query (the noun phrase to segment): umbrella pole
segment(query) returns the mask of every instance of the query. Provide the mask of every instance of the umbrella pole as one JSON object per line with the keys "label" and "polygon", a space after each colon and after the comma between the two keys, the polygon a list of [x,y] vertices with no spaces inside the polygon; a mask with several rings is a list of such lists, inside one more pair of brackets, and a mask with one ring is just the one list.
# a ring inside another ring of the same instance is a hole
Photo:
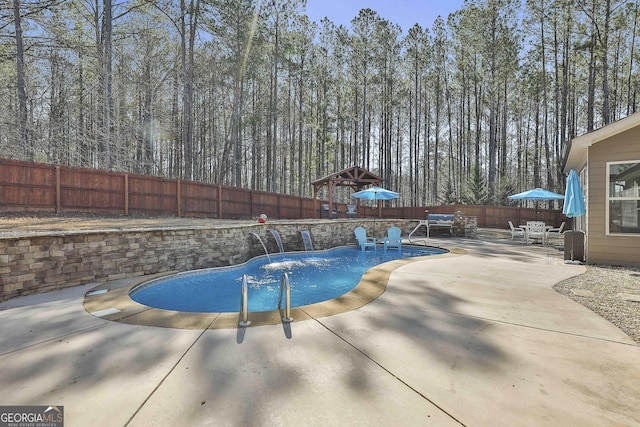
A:
{"label": "umbrella pole", "polygon": [[381,213],[381,200],[379,199],[377,199],[377,215],[374,215],[374,235],[377,236],[376,217],[380,217]]}
{"label": "umbrella pole", "polygon": [[576,227],[575,220],[575,216],[573,219],[573,230],[572,237],[571,256],[571,261],[574,261],[574,257],[575,239],[575,230],[576,232],[575,225]]}
{"label": "umbrella pole", "polygon": [[373,231],[374,237],[377,236],[376,220],[376,216],[374,214],[374,233]]}

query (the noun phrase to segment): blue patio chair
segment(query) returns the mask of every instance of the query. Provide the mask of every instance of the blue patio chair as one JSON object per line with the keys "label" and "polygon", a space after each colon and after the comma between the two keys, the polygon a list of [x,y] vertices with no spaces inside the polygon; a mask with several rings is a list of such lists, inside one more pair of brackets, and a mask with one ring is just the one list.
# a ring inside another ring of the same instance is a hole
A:
{"label": "blue patio chair", "polygon": [[367,238],[366,231],[363,227],[358,227],[354,229],[354,233],[357,240],[361,249],[361,250],[365,251],[367,247],[371,247],[376,251],[376,242],[377,244],[376,238],[368,237]]}
{"label": "blue patio chair", "polygon": [[400,228],[396,227],[390,227],[387,232],[387,237],[383,241],[384,251],[389,247],[394,247],[401,251],[402,243],[401,232]]}

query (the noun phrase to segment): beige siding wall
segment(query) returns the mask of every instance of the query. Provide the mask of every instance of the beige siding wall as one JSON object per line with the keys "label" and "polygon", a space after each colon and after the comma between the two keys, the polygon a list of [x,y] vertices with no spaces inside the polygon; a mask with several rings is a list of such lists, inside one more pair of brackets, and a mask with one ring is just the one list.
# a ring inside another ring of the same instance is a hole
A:
{"label": "beige siding wall", "polygon": [[618,236],[606,235],[606,214],[607,202],[606,198],[607,170],[607,162],[622,161],[640,161],[640,126],[595,144],[589,148],[588,161],[588,192],[587,235],[587,261],[591,263],[598,263],[618,265],[629,264],[640,264],[640,236]]}

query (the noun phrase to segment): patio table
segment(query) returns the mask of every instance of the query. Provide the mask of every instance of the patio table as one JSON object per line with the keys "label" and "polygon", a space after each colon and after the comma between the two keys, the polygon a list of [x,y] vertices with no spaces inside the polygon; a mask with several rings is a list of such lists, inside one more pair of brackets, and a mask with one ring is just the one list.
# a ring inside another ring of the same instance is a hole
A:
{"label": "patio table", "polygon": [[[528,223],[528,224],[518,226],[525,230],[525,242],[528,246],[529,240],[530,230],[535,227]],[[542,236],[542,244],[546,246],[546,239],[547,231],[554,227],[553,226],[544,224],[543,226],[544,230],[541,234]]]}

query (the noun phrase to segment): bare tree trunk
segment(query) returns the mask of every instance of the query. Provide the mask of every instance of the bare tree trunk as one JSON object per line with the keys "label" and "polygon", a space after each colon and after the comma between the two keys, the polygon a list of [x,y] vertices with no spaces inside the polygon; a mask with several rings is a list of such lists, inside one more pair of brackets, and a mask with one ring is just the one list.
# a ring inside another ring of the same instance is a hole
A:
{"label": "bare tree trunk", "polygon": [[362,125],[362,143],[361,147],[362,151],[362,156],[361,163],[365,168],[369,168],[368,162],[366,161],[369,147],[368,146],[367,130],[366,121],[366,110],[367,88],[366,65],[364,65],[363,70],[363,88],[362,111]]}
{"label": "bare tree trunk", "polygon": [[571,134],[569,130],[570,126],[569,117],[569,81],[571,61],[570,51],[571,32],[570,30],[572,25],[571,14],[568,10],[567,13],[567,23],[565,33],[562,66],[563,70],[562,75],[562,82],[561,123],[560,127],[561,135],[561,144],[563,149]]}
{"label": "bare tree trunk", "polygon": [[112,74],[113,60],[112,41],[113,15],[112,0],[104,0],[101,36],[102,59],[104,85],[103,90],[103,126],[101,130],[102,145],[101,149],[102,167],[111,169],[113,162],[112,156],[113,134],[114,127],[113,122],[114,103],[112,89],[113,79]]}
{"label": "bare tree trunk", "polygon": [[540,127],[540,104],[539,95],[540,94],[536,93],[535,98],[535,108],[534,139],[533,178],[533,186],[537,188],[541,187],[540,172],[540,148],[539,150],[540,143],[539,139],[540,137],[539,133]]}
{"label": "bare tree trunk", "polygon": [[278,143],[277,139],[278,121],[278,90],[279,80],[278,76],[279,66],[279,51],[280,47],[279,30],[279,16],[277,16],[275,23],[275,35],[274,58],[274,72],[273,93],[272,116],[272,138],[271,161],[270,169],[271,181],[270,191],[274,192],[278,192],[277,173],[277,153]]}
{"label": "bare tree trunk", "polygon": [[627,97],[626,116],[635,111],[635,102],[632,103],[631,98],[632,100],[631,92],[632,94],[631,86],[633,70],[635,50],[635,42],[637,30],[638,16],[638,2],[634,2],[634,6],[633,29],[631,36],[631,43],[629,55],[629,67],[627,83]]}
{"label": "bare tree trunk", "polygon": [[22,29],[22,25],[19,0],[13,0],[13,8],[15,32],[16,44],[16,60],[17,82],[19,134],[18,144],[22,147],[24,156],[29,160],[34,160],[34,151],[29,140],[28,125],[27,100],[26,91],[24,57],[24,50]]}
{"label": "bare tree trunk", "polygon": [[303,95],[304,85],[302,69],[300,75],[299,83],[298,118],[298,168],[297,173],[298,181],[297,186],[298,190],[297,192],[299,197],[303,197],[303,152],[304,154],[303,145],[303,135],[304,113],[304,99]]}
{"label": "bare tree trunk", "polygon": [[193,136],[194,132],[193,111],[194,50],[195,40],[200,0],[190,0],[188,10],[184,0],[181,0],[180,4],[181,8],[181,57],[183,80],[184,87],[182,100],[183,110],[182,140],[184,155],[183,171],[182,176],[187,179],[192,179],[194,175],[194,154],[193,149],[194,145]]}
{"label": "bare tree trunk", "polygon": [[609,32],[611,12],[611,0],[606,0],[605,5],[606,9],[605,14],[604,32],[603,32],[601,41],[602,47],[602,68],[603,112],[603,117],[604,125],[611,123],[610,99],[609,86],[608,67]]}
{"label": "bare tree trunk", "polygon": [[449,87],[449,80],[446,69],[444,74],[445,86],[445,93],[447,112],[448,134],[448,168],[449,188],[454,190],[458,187],[458,183],[456,181],[456,166],[453,141],[453,116],[451,103],[453,96]]}
{"label": "bare tree trunk", "polygon": [[151,65],[148,61],[145,65],[145,78],[146,84],[144,88],[142,104],[142,150],[141,154],[142,171],[146,174],[151,174],[152,172],[153,155],[152,148],[152,102],[153,96],[151,78]]}
{"label": "bare tree trunk", "polygon": [[[596,26],[594,21],[592,18],[591,27],[591,42],[589,48],[589,67],[587,97],[587,132],[594,130],[595,124],[595,97],[596,75],[596,45],[597,41],[596,32]],[[593,0],[593,8],[592,17],[595,12],[595,6],[596,0]]]}
{"label": "bare tree trunk", "polygon": [[480,155],[482,120],[482,101],[483,95],[479,80],[477,73],[474,77],[474,87],[475,109],[475,145],[474,143],[475,151],[474,167],[478,174],[481,171],[480,164]]}
{"label": "bare tree trunk", "polygon": [[543,134],[546,164],[547,186],[553,189],[553,176],[551,166],[551,154],[548,131],[549,124],[548,123],[549,112],[548,97],[548,83],[546,67],[546,50],[545,27],[545,20],[547,19],[543,2],[543,7],[540,14],[541,38],[541,70],[543,82]]}

